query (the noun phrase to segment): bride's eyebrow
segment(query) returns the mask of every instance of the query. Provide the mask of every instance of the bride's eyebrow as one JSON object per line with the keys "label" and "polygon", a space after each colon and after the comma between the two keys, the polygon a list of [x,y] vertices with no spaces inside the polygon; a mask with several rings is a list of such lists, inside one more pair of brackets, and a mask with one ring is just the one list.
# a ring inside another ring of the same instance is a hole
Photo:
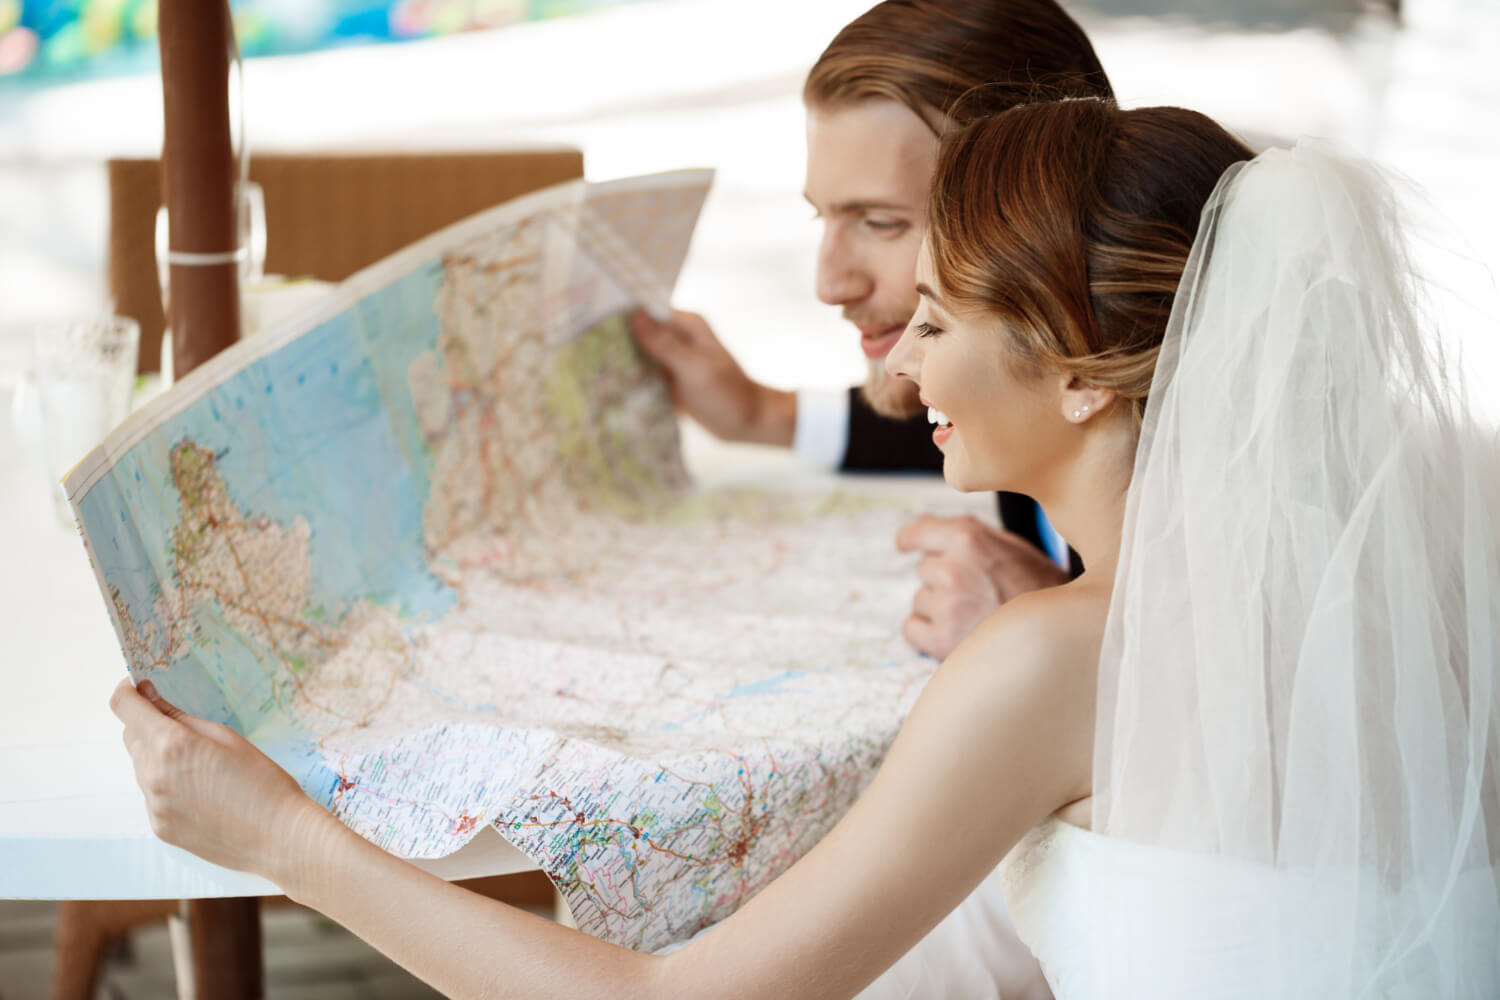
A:
{"label": "bride's eyebrow", "polygon": [[929,286],[925,282],[918,281],[914,287],[919,296],[926,298],[934,305],[941,309],[946,310],[946,306],[940,296]]}

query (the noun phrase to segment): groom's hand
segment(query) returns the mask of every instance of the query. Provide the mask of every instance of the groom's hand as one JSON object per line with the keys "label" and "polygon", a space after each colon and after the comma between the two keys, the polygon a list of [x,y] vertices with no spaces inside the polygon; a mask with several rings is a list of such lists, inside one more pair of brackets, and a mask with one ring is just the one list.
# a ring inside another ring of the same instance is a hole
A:
{"label": "groom's hand", "polygon": [[918,568],[919,585],[910,613],[903,625],[903,635],[920,651],[944,659],[981,620],[1005,602],[1020,594],[1067,582],[1068,576],[1053,561],[1020,536],[988,525],[972,517],[938,518],[924,514],[902,528],[895,541],[899,550],[922,553]]}
{"label": "groom's hand", "polygon": [[675,405],[720,439],[791,447],[795,437],[796,397],[793,393],[775,390],[751,380],[719,341],[703,317],[690,312],[675,311],[667,322],[658,321],[642,310],[633,318],[632,331],[640,348],[659,364],[667,380]]}

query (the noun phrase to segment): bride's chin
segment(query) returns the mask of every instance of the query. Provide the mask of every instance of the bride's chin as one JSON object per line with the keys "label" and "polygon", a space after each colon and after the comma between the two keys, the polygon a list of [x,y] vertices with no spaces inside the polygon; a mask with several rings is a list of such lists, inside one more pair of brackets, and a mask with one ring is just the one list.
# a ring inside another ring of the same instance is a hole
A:
{"label": "bride's chin", "polygon": [[974,492],[989,491],[994,488],[975,481],[972,476],[966,475],[959,462],[951,457],[945,457],[943,468],[943,475],[946,483],[952,488],[961,492]]}
{"label": "bride's chin", "polygon": [[976,469],[969,456],[964,454],[961,448],[954,448],[951,440],[944,454],[943,471],[944,481],[953,489],[966,493],[1009,491],[1020,491],[1015,483],[1010,481],[1010,477],[996,474],[997,469],[989,465],[982,465]]}

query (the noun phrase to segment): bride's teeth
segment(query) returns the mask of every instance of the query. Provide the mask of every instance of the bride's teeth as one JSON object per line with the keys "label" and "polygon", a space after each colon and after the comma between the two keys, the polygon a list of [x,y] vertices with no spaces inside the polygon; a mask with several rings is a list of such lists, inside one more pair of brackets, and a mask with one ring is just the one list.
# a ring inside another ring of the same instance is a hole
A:
{"label": "bride's teeth", "polygon": [[928,410],[928,418],[930,423],[940,425],[946,425],[952,423],[943,412],[929,405]]}

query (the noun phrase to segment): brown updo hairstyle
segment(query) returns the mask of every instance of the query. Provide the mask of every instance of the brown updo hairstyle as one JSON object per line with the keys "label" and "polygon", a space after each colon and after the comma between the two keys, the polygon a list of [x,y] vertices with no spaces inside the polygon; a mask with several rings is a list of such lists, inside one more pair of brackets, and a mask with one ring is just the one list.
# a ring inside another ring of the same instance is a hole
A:
{"label": "brown updo hairstyle", "polygon": [[1112,391],[1132,405],[1137,422],[1143,416],[1157,356],[1174,299],[1207,200],[1229,165],[1252,157],[1249,149],[1205,115],[1171,106],[1121,111],[1112,100],[1086,98],[1021,106],[997,115],[962,115],[943,138],[929,209],[928,241],[941,294],[955,309],[988,313],[1003,321],[1013,357],[1022,371],[1059,371]]}
{"label": "brown updo hairstyle", "polygon": [[[874,99],[892,100],[908,107],[936,134],[942,134],[947,113],[959,99],[972,92],[991,112],[1005,109],[1021,99],[1027,88],[1038,87],[1075,96],[1112,96],[1111,85],[1084,30],[1053,0],[883,0],[843,28],[822,53],[806,79],[802,98],[810,108],[838,109]],[[979,89],[1002,83],[1015,90]]]}

